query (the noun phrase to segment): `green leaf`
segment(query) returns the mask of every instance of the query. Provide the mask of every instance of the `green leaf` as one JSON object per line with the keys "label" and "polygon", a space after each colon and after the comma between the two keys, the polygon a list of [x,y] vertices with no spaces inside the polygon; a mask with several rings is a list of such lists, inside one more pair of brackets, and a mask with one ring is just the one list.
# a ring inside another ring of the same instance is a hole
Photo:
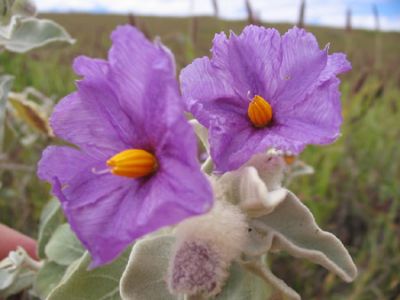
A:
{"label": "green leaf", "polygon": [[[284,299],[289,300],[300,300],[301,298],[299,294],[291,288],[282,280],[276,277],[271,271],[265,263],[252,261],[248,262],[242,264],[242,266],[254,274],[260,277],[265,280],[268,284],[282,295]],[[252,297],[248,299],[253,299]]]}
{"label": "green leaf", "polygon": [[348,252],[339,239],[332,234],[324,231],[318,227],[312,214],[308,209],[293,193],[289,192],[285,200],[271,213],[267,215],[253,220],[250,224],[251,228],[261,233],[273,234],[271,251],[285,250],[295,257],[300,257],[308,259],[313,262],[321,265],[333,272],[347,282],[354,280],[357,275],[357,270]]}
{"label": "green leaf", "polygon": [[62,266],[57,264],[53,262],[46,262],[40,270],[37,275],[34,285],[34,289],[37,295],[42,299],[46,299],[52,290],[56,287],[63,277],[66,271],[66,266]]}
{"label": "green leaf", "polygon": [[38,254],[40,258],[44,259],[46,258],[45,251],[45,247],[49,241],[52,235],[60,224],[63,222],[64,218],[61,211],[59,201],[56,199],[51,199],[44,208],[41,215],[40,220],[39,226],[38,245]]}
{"label": "green leaf", "polygon": [[[187,299],[184,295],[176,296],[169,293],[167,286],[166,279],[171,249],[176,239],[172,236],[161,236],[140,241],[134,246],[130,256],[128,265],[121,279],[121,291],[122,299],[127,300],[140,300],[144,299],[159,300],[174,300]],[[217,300],[263,300],[268,299],[270,292],[269,286],[264,280],[253,273],[242,268],[238,263],[234,263],[230,269],[230,276],[220,295],[215,298]]]}
{"label": "green leaf", "polygon": [[4,76],[0,76],[0,152],[3,148],[4,132],[5,121],[6,107],[7,102],[8,94],[11,88],[13,81],[13,77],[8,75],[2,75]]}
{"label": "green leaf", "polygon": [[230,275],[226,284],[222,291],[223,292],[214,299],[217,300],[262,300],[269,299],[271,295],[271,290],[269,286],[262,278],[247,270],[237,263],[234,263],[230,269]]}
{"label": "green leaf", "polygon": [[54,262],[58,264],[67,266],[81,257],[84,253],[84,249],[79,241],[75,235],[70,228],[69,224],[64,224],[59,226],[49,241],[45,248],[45,253],[49,260]]}
{"label": "green leaf", "polygon": [[67,272],[61,282],[50,294],[47,300],[114,300],[121,299],[119,291],[119,284],[121,276],[127,264],[129,255],[131,248],[129,248],[119,257],[113,262],[109,264],[90,271],[87,270],[91,261],[90,255],[87,253],[72,267]]}
{"label": "green leaf", "polygon": [[41,47],[52,42],[63,42],[74,43],[74,41],[62,26],[50,20],[42,20],[34,18],[20,18],[16,26],[14,26],[9,38],[1,37],[0,35],[0,46],[3,45],[5,49],[13,52],[22,53],[26,52],[35,48]]}

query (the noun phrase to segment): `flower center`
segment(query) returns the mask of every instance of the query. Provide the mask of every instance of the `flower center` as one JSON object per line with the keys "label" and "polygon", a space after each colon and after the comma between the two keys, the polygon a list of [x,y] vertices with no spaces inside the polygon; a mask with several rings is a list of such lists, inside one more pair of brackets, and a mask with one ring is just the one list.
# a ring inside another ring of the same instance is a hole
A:
{"label": "flower center", "polygon": [[272,108],[271,106],[265,99],[258,95],[255,95],[248,107],[248,116],[254,126],[257,127],[261,128],[266,126],[271,122],[272,118]]}
{"label": "flower center", "polygon": [[147,176],[154,172],[157,168],[158,164],[155,156],[151,153],[147,151],[140,149],[129,149],[118,153],[111,158],[107,161],[107,165],[111,168],[111,173],[115,175],[133,178],[138,178]]}

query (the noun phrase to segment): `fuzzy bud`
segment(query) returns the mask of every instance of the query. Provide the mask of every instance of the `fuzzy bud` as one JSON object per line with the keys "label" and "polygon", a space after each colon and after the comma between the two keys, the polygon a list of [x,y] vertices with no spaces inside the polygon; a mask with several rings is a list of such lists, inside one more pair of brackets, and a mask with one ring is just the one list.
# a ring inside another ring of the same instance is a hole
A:
{"label": "fuzzy bud", "polygon": [[225,282],[229,275],[228,271],[233,260],[239,257],[247,241],[247,233],[248,227],[245,217],[237,207],[223,201],[216,201],[212,210],[207,214],[189,219],[179,224],[176,230],[176,242],[173,253],[171,257],[168,275],[168,285],[172,294],[202,295],[208,297],[214,296],[220,292]]}

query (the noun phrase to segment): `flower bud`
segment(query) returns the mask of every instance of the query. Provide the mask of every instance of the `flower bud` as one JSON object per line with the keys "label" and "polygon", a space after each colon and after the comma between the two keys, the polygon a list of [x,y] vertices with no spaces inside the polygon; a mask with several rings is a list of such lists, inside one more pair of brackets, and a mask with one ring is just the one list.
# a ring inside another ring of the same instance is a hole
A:
{"label": "flower bud", "polygon": [[224,201],[216,201],[214,207],[208,214],[186,220],[177,227],[176,232],[176,242],[173,253],[171,257],[168,275],[168,285],[171,293],[176,294],[199,295],[209,297],[214,296],[220,292],[229,274],[228,271],[231,264],[234,259],[238,258],[247,240],[247,234],[248,226],[246,222],[245,217],[238,208]]}

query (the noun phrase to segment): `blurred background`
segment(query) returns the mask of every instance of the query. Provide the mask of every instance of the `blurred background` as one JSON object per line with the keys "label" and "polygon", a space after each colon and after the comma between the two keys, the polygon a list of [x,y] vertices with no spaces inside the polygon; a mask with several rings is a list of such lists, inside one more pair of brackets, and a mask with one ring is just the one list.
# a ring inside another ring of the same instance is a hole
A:
{"label": "blurred background", "polygon": [[36,238],[38,221],[42,207],[50,198],[48,185],[39,181],[35,175],[36,164],[45,145],[57,143],[48,127],[47,118],[54,104],[74,89],[75,76],[70,68],[74,57],[81,54],[105,59],[110,44],[109,35],[116,25],[129,23],[138,27],[151,39],[157,36],[175,52],[178,69],[184,67],[196,57],[208,55],[214,33],[222,31],[239,33],[246,24],[257,24],[276,28],[282,33],[294,25],[305,28],[316,35],[322,49],[329,42],[331,52],[344,51],[353,65],[353,71],[341,77],[342,98],[344,121],[341,138],[333,145],[326,147],[309,147],[301,155],[301,159],[315,168],[315,174],[295,180],[290,187],[313,212],[321,227],[336,234],[349,249],[360,271],[358,279],[353,284],[345,284],[322,268],[282,254],[274,257],[271,263],[273,271],[307,299],[400,299],[400,81],[400,0],[394,0],[205,0],[73,0],[61,2],[56,0],[36,0],[40,16],[55,20],[65,27],[76,41],[75,45],[55,44],[23,55],[6,52],[0,53],[0,72],[15,75],[14,91],[20,92],[27,86],[35,88],[43,94],[31,94],[31,105],[22,107],[14,103],[13,113],[7,113],[5,121],[5,142],[0,155],[0,222]]}

